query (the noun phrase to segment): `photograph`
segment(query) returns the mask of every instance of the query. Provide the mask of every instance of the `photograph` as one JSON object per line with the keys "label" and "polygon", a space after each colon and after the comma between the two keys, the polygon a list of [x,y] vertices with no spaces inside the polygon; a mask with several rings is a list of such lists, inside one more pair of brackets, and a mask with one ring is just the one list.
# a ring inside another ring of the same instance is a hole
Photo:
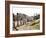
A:
{"label": "photograph", "polygon": [[13,30],[17,31],[30,30],[40,30],[40,16],[41,8],[39,7],[31,7],[33,6],[29,7],[30,6],[26,7],[28,6],[24,7],[13,7],[12,11],[13,9],[12,13],[13,11]]}

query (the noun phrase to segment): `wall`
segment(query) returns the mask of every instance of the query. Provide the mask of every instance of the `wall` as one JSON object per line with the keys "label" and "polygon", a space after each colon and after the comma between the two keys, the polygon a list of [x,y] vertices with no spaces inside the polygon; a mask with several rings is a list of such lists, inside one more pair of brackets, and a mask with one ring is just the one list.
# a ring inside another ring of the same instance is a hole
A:
{"label": "wall", "polygon": [[[5,38],[4,36],[5,36],[5,0],[0,0],[0,38]],[[16,37],[16,38],[46,38],[46,35],[40,35],[40,36],[25,36],[25,37]],[[31,1],[34,1],[34,2],[43,2],[46,3],[46,0],[25,0],[25,1],[30,1],[31,2]],[[45,28],[45,34],[46,34],[46,28]],[[20,0],[20,1],[24,1],[24,0]],[[15,1],[15,0],[12,0],[12,1]],[[45,16],[46,16],[46,13],[45,13]],[[16,0],[17,2],[18,0]],[[13,38],[12,36],[11,38]],[[46,4],[45,5],[46,6]],[[46,12],[46,11],[45,11]],[[46,18],[45,18],[46,19]],[[46,20],[45,21],[46,21]],[[46,24],[45,24],[46,25]],[[46,27],[46,26],[45,27]],[[15,37],[14,37],[15,38]]]}

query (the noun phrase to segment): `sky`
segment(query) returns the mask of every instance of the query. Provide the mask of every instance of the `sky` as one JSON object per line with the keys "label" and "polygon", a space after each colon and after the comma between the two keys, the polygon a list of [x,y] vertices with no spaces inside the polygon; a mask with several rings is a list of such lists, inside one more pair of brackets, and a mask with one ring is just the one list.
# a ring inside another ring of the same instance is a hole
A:
{"label": "sky", "polygon": [[41,11],[42,13],[42,6],[38,6],[28,5],[15,5],[17,4],[13,5],[12,3],[11,7],[12,5],[12,12],[16,15],[18,13],[25,14],[29,16],[34,16],[34,14],[37,15],[35,14],[40,14]]}

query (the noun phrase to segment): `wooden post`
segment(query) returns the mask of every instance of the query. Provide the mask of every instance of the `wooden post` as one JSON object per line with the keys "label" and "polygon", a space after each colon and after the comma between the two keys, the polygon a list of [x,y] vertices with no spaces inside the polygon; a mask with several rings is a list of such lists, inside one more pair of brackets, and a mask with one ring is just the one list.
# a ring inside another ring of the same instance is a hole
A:
{"label": "wooden post", "polygon": [[17,26],[19,26],[19,17],[17,12]]}

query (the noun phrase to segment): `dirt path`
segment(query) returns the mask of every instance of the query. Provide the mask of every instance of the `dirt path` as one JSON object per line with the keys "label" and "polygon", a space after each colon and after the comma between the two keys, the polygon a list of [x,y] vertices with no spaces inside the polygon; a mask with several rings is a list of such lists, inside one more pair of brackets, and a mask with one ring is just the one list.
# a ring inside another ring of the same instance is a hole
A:
{"label": "dirt path", "polygon": [[[17,27],[17,28],[19,31],[26,30],[36,30],[40,29],[40,21],[39,23],[36,19],[35,23],[36,21],[36,24],[32,25],[32,22],[28,22],[27,24]],[[37,22],[38,22],[38,23],[37,24]]]}

